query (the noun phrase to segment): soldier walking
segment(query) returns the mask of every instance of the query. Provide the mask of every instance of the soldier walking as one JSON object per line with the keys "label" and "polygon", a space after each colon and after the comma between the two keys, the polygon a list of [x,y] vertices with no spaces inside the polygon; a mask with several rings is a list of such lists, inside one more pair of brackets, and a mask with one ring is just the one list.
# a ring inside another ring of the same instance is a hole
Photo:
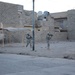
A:
{"label": "soldier walking", "polygon": [[30,47],[32,47],[32,36],[30,34],[26,34],[26,37],[27,41],[26,48],[30,43]]}
{"label": "soldier walking", "polygon": [[47,46],[48,50],[50,47],[50,39],[51,39],[53,35],[48,32],[46,36]]}

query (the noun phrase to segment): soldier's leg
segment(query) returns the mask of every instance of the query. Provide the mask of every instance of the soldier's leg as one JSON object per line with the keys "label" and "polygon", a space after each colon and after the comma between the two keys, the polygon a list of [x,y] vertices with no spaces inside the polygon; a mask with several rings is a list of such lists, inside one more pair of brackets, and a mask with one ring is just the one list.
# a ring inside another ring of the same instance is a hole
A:
{"label": "soldier's leg", "polygon": [[48,40],[47,41],[47,50],[49,46]]}
{"label": "soldier's leg", "polygon": [[48,42],[48,50],[49,48],[49,40]]}
{"label": "soldier's leg", "polygon": [[32,49],[32,46],[33,40],[30,40],[30,46]]}
{"label": "soldier's leg", "polygon": [[48,49],[50,49],[50,40],[48,43]]}
{"label": "soldier's leg", "polygon": [[50,49],[50,41],[48,40],[47,44],[48,42],[48,49]]}
{"label": "soldier's leg", "polygon": [[29,41],[28,39],[27,42],[26,48],[28,46],[30,42]]}

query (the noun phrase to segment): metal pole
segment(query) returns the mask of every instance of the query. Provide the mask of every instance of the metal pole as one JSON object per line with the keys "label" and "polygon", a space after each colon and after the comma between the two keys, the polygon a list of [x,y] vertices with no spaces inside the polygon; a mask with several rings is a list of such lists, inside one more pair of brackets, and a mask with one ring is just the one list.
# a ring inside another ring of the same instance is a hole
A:
{"label": "metal pole", "polygon": [[31,27],[33,27],[32,31],[33,39],[33,48],[32,46],[33,50],[32,48],[33,52],[35,49],[35,34],[34,31],[35,23],[34,19],[35,21],[34,16],[34,0],[33,1],[33,11],[32,18],[32,22],[33,26]]}

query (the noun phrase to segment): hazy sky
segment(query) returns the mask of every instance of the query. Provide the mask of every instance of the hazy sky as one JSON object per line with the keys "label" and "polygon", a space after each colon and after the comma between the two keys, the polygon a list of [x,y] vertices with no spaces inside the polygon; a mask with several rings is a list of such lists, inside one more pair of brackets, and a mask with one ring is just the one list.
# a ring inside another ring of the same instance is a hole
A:
{"label": "hazy sky", "polygon": [[[66,11],[71,9],[75,9],[75,0],[35,0],[35,10],[36,12],[41,11],[49,11],[50,13],[59,12]],[[0,1],[12,3],[19,4],[23,5],[25,10],[32,10],[32,0],[0,0]]]}

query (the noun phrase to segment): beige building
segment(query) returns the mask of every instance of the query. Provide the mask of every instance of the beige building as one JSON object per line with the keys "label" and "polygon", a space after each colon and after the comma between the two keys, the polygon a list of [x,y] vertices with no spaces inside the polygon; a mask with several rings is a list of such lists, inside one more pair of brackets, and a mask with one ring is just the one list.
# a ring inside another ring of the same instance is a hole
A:
{"label": "beige building", "polygon": [[[58,39],[58,41],[63,40],[61,41],[66,40],[75,40],[75,34],[74,36],[75,32],[75,10],[69,10],[69,11],[54,13],[47,12],[47,11],[42,14],[39,16],[38,17],[36,12],[34,13],[35,17],[35,41],[39,42],[43,42],[46,41],[46,36],[47,32],[51,32],[49,33],[53,34],[53,36],[51,40],[57,41]],[[4,24],[3,25],[3,28],[11,27],[16,28],[24,28],[29,30],[22,31],[22,30],[18,32],[12,33],[11,31],[11,36],[13,37],[14,35],[14,38],[11,39],[16,39],[17,37],[17,40],[21,41],[22,39],[21,35],[22,36],[23,35],[25,38],[25,34],[27,33],[30,33],[32,36],[32,11],[30,11],[24,10],[22,5],[8,3],[0,2],[0,23]],[[24,34],[23,34],[20,33],[24,32]],[[5,32],[4,34],[6,34]]]}

